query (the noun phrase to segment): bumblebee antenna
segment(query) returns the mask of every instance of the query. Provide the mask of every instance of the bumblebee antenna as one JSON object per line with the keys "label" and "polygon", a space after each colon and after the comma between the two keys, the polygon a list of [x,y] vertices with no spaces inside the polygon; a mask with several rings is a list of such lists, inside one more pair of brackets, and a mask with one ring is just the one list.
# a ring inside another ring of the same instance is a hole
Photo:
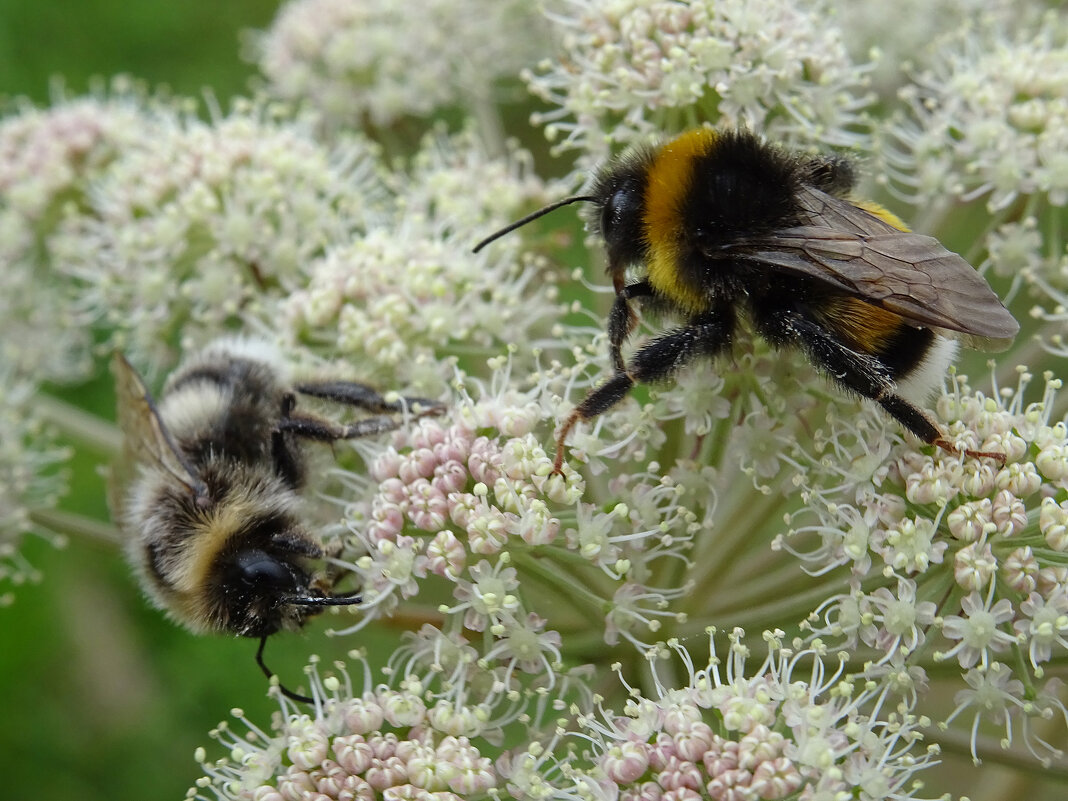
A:
{"label": "bumblebee antenna", "polygon": [[587,195],[579,195],[570,197],[557,201],[529,214],[497,231],[481,241],[473,249],[472,253],[478,253],[482,248],[501,237],[561,207],[578,202],[596,202],[598,198]]}
{"label": "bumblebee antenna", "polygon": [[[287,596],[282,599],[284,603],[305,606],[334,606],[353,605],[361,602],[361,598],[353,593],[330,596]],[[268,635],[263,635],[260,639],[255,661],[269,680],[276,675],[268,668],[263,659],[263,655]],[[291,691],[279,681],[279,689],[282,694],[293,701],[310,704],[314,704],[314,698]]]}
{"label": "bumblebee antenna", "polygon": [[[268,679],[274,678],[275,674],[267,667],[263,659],[263,654],[267,640],[268,635],[263,635],[260,639],[259,646],[256,653],[256,661],[259,666]],[[292,691],[279,682],[278,688],[284,696],[294,701],[310,704],[314,704],[314,699]]]}
{"label": "bumblebee antenna", "polygon": [[283,596],[281,602],[287,604],[306,606],[340,606],[357,604],[361,602],[360,596],[351,593],[328,596]]}

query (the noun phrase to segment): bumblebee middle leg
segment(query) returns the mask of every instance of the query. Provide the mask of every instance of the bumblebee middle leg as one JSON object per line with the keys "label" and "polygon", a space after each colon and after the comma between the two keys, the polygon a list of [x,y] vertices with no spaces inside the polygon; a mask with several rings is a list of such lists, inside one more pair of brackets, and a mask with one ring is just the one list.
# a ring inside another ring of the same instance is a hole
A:
{"label": "bumblebee middle leg", "polygon": [[735,320],[728,308],[721,313],[699,315],[684,326],[665,333],[642,346],[632,357],[630,363],[608,380],[589,392],[568,416],[557,432],[554,472],[561,474],[567,436],[578,422],[592,419],[609,410],[624,398],[635,383],[644,383],[666,379],[699,357],[715,356],[729,345]]}
{"label": "bumblebee middle leg", "polygon": [[330,442],[346,439],[353,439],[376,435],[397,429],[401,424],[400,420],[392,417],[380,416],[360,420],[349,424],[339,424],[319,418],[305,415],[293,415],[279,420],[276,430],[282,433],[289,433],[305,438],[325,442]]}
{"label": "bumblebee middle leg", "polygon": [[439,415],[446,409],[442,404],[429,399],[403,396],[396,400],[390,400],[371,387],[360,383],[341,381],[324,382],[300,384],[295,387],[296,392],[355,407],[380,414],[348,424],[339,424],[309,415],[293,415],[296,401],[293,393],[288,393],[283,400],[281,418],[277,427],[280,431],[319,441],[332,441],[370,436],[394,430],[400,425],[400,420],[389,415],[408,412],[416,416]]}
{"label": "bumblebee middle leg", "polygon": [[383,414],[346,424],[341,424],[310,415],[295,414],[296,394],[288,391],[282,398],[279,420],[272,432],[271,449],[276,473],[293,486],[299,486],[303,481],[303,472],[298,460],[293,456],[287,441],[288,435],[324,442],[372,436],[394,430],[401,425],[401,419],[389,415],[409,410],[418,416],[442,414],[445,407],[437,402],[423,398],[403,397],[397,401],[389,401],[374,389],[365,385],[351,382],[325,382],[299,385],[295,388],[299,393],[322,398]]}
{"label": "bumblebee middle leg", "polygon": [[298,393],[332,401],[377,413],[394,413],[407,411],[419,415],[440,413],[444,407],[438,402],[424,398],[403,396],[398,400],[388,400],[374,388],[360,383],[343,381],[326,381],[300,384],[295,387]]}

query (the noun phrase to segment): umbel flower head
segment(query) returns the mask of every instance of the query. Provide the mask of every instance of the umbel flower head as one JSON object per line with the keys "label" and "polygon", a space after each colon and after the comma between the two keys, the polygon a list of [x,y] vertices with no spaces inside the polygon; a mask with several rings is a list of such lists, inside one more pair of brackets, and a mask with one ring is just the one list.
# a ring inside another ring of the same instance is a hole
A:
{"label": "umbel flower head", "polygon": [[[547,18],[558,45],[551,55],[533,25],[512,32],[514,3],[433,2],[422,17],[371,3],[292,2],[258,52],[275,100],[244,100],[198,117],[188,102],[169,100],[15,113],[0,134],[13,166],[0,213],[16,293],[47,265],[41,308],[85,325],[68,349],[87,362],[90,334],[164,373],[175,354],[232,329],[273,339],[303,362],[444,402],[445,414],[408,421],[393,435],[339,444],[303,500],[327,548],[326,570],[362,602],[324,615],[338,637],[360,640],[368,626],[409,624],[381,671],[309,668],[307,709],[283,700],[271,731],[248,722],[216,732],[229,756],[209,763],[194,794],[207,798],[538,798],[679,801],[701,798],[913,798],[936,769],[936,742],[964,742],[976,758],[1055,767],[1068,722],[1059,679],[1068,660],[1066,432],[1056,370],[1003,383],[1008,356],[989,393],[956,376],[931,411],[960,448],[1002,452],[1006,461],[957,456],[904,439],[898,424],[832,390],[802,358],[741,334],[720,361],[700,361],[662,386],[638,386],[628,399],[571,432],[561,472],[553,472],[554,427],[612,370],[604,330],[612,284],[603,278],[601,249],[585,257],[569,235],[534,236],[542,222],[472,255],[479,238],[564,192],[537,174],[561,174],[503,139],[491,89],[534,49],[546,58],[524,78],[542,104],[535,119],[583,166],[558,182],[573,187],[609,151],[704,124],[743,127],[802,149],[870,148],[897,195],[928,212],[916,227],[945,240],[958,214],[969,217],[970,259],[1023,320],[1035,288],[1051,299],[1039,332],[1055,355],[1064,315],[1057,117],[1068,82],[1055,82],[1064,23],[1050,15],[1046,29],[976,27],[926,61],[895,111],[889,134],[868,139],[875,108],[827,2],[552,1]],[[467,118],[455,134],[437,128],[406,150],[404,119],[444,107]],[[55,445],[20,433],[33,455],[19,452],[9,487],[55,468]],[[0,332],[31,332],[37,321],[15,297]],[[43,495],[10,500],[16,541]],[[662,322],[649,316],[632,332],[626,355]],[[72,120],[98,117],[93,136],[71,136]],[[703,655],[709,623],[728,631]],[[443,40],[448,13],[468,23]],[[469,19],[480,8],[492,35]]]}
{"label": "umbel flower head", "polygon": [[[1047,373],[1042,400],[1026,404],[1025,395],[1032,376],[1021,368],[1018,385],[986,394],[971,389],[961,376],[939,400],[936,409],[962,447],[990,449],[1007,454],[1005,465],[938,452],[926,455],[905,444],[871,459],[856,447],[868,435],[843,421],[823,447],[826,458],[813,460],[814,468],[798,476],[807,508],[790,518],[793,529],[778,545],[792,550],[818,575],[842,566],[850,572],[847,591],[827,598],[807,623],[812,638],[869,656],[868,672],[897,663],[927,671],[953,664],[970,689],[959,690],[949,722],[961,715],[1004,725],[1006,741],[1012,741],[1013,719],[1023,719],[1024,742],[1043,760],[1062,755],[1060,749],[1031,734],[1034,721],[1068,715],[1059,695],[1060,679],[1046,677],[1046,665],[1060,663],[1068,653],[1068,600],[1063,553],[1068,546],[1068,425],[1051,417],[1061,382]],[[810,543],[806,550],[793,545],[793,540]]]}
{"label": "umbel flower head", "polygon": [[38,109],[23,103],[0,124],[0,260],[3,264],[4,291],[0,293],[0,362],[24,376],[33,375],[35,379],[74,383],[85,378],[91,370],[90,345],[91,316],[85,312],[75,288],[62,281],[63,261],[50,248],[60,219],[89,203],[95,180],[129,149],[137,147],[157,134],[157,118],[148,107],[144,93],[124,80],[115,80],[108,91],[100,89],[91,97],[66,99],[61,96],[54,108]]}
{"label": "umbel flower head", "polygon": [[[309,120],[283,116],[281,109],[262,102],[239,101],[229,115],[216,111],[214,121],[201,121],[191,109],[165,106],[152,120],[151,134],[129,145],[95,178],[85,207],[68,208],[49,246],[54,261],[79,287],[78,305],[92,314],[92,321],[120,331],[112,338],[142,363],[169,364],[182,327],[189,324],[200,331],[199,342],[231,327],[252,304],[297,287],[302,266],[333,242],[348,240],[371,219],[384,194],[378,187],[374,146],[358,137],[328,147],[312,139]],[[359,195],[347,191],[353,183],[362,186]]]}
{"label": "umbel flower head", "polygon": [[966,28],[940,48],[937,59],[900,93],[907,109],[887,130],[897,146],[882,148],[894,184],[917,205],[940,204],[948,196],[968,200],[985,197],[990,210],[1005,210],[1021,196],[1038,195],[1057,208],[1068,202],[1068,164],[1064,158],[1066,134],[1060,124],[1065,111],[1063,86],[1068,68],[1063,57],[1068,30],[1062,15],[1052,10],[1041,16],[1024,11],[1020,27],[1006,26],[1002,16],[980,17],[977,28]]}
{"label": "umbel flower head", "polygon": [[40,581],[40,574],[20,552],[20,547],[25,536],[33,532],[48,537],[57,545],[62,545],[65,540],[52,534],[35,519],[36,514],[50,510],[66,492],[69,477],[61,467],[71,456],[71,449],[58,446],[53,432],[37,409],[36,386],[20,376],[15,370],[0,359],[0,606],[6,606],[14,600],[13,589],[29,581]]}
{"label": "umbel flower head", "polygon": [[562,147],[583,148],[587,157],[604,158],[609,145],[628,144],[711,120],[760,130],[780,141],[858,145],[864,105],[864,69],[852,63],[837,28],[825,24],[831,8],[822,1],[802,4],[780,0],[754,5],[743,0],[676,2],[565,0],[548,4],[560,54],[524,74],[532,93],[556,108],[533,117]]}
{"label": "umbel flower head", "polygon": [[[480,231],[500,225],[526,204],[544,202],[549,188],[532,173],[529,154],[512,144],[504,157],[491,157],[470,130],[449,137],[439,131],[427,135],[408,169],[389,174],[391,192],[388,216],[347,242],[330,248],[303,267],[306,283],[283,300],[280,321],[290,341],[325,346],[323,356],[362,365],[363,376],[394,385],[416,386],[422,391],[439,391],[451,377],[458,359],[466,370],[473,358],[480,367],[508,343],[532,343],[546,337],[566,308],[556,298],[556,277],[541,260],[519,256],[520,242],[476,256],[469,252]],[[530,365],[531,348],[523,347],[516,355]]]}
{"label": "umbel flower head", "polygon": [[[707,664],[698,670],[688,651],[675,641],[666,649],[685,668],[684,686],[670,686],[653,670],[653,692],[644,693],[620,680],[630,692],[622,713],[601,706],[597,713],[580,712],[578,704],[554,724],[537,703],[533,714],[522,711],[536,695],[488,694],[478,703],[458,703],[454,693],[445,701],[440,690],[473,672],[457,651],[440,651],[436,677],[428,680],[419,677],[415,665],[430,666],[430,650],[398,670],[385,670],[388,681],[372,686],[370,669],[362,659],[362,676],[352,677],[342,662],[325,678],[315,661],[307,670],[315,703],[310,713],[295,709],[280,695],[281,713],[269,734],[235,710],[242,732],[223,723],[212,735],[230,752],[226,758],[208,762],[205,748],[197,752],[206,774],[187,798],[298,801],[307,798],[393,798],[476,799],[507,797],[522,799],[742,799],[833,798],[856,792],[861,799],[912,799],[922,786],[913,776],[936,760],[937,747],[922,749],[919,728],[928,723],[872,682],[854,683],[844,678],[841,655],[836,664],[819,646],[797,650],[783,645],[781,631],[764,634],[766,655],[754,670],[741,630],[730,633],[726,659],[720,660],[711,631]],[[529,743],[492,760],[479,748],[493,733],[524,732]]]}
{"label": "umbel flower head", "polygon": [[356,651],[349,656],[361,660],[361,670],[353,679],[343,663],[336,663],[331,675],[323,676],[314,661],[308,671],[315,703],[310,713],[295,708],[280,695],[281,712],[272,735],[258,728],[237,709],[233,712],[245,732],[223,724],[211,734],[228,749],[228,757],[208,763],[205,749],[198,749],[197,757],[208,776],[189,791],[188,798],[211,799],[256,799],[260,801],[299,801],[306,798],[355,799],[427,797],[444,800],[493,798],[502,780],[492,761],[478,749],[488,731],[516,721],[515,711],[474,700],[462,705],[434,697],[434,689],[413,676],[387,674],[388,682],[373,685],[371,670]]}
{"label": "umbel flower head", "polygon": [[478,114],[478,105],[490,102],[497,80],[514,77],[522,67],[532,64],[545,43],[543,21],[532,4],[521,0],[428,0],[419,5],[419,12],[386,0],[301,0],[286,4],[267,32],[253,39],[253,54],[274,95],[289,101],[310,102],[332,127],[389,126],[404,117],[423,117],[443,107],[460,106]]}

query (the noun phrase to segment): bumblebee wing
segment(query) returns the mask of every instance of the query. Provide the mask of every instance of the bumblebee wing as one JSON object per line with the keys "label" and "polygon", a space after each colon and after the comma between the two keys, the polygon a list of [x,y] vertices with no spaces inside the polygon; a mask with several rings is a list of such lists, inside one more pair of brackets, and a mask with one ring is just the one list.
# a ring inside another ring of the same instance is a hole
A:
{"label": "bumblebee wing", "polygon": [[798,204],[807,212],[811,226],[828,228],[840,232],[867,236],[888,233],[903,233],[902,229],[896,227],[861,207],[841,198],[831,195],[810,186],[803,186],[797,193]]}
{"label": "bumblebee wing", "polygon": [[120,459],[112,468],[108,490],[110,507],[117,522],[121,519],[125,490],[136,474],[138,465],[152,465],[164,471],[196,497],[206,497],[206,488],[194,469],[177,447],[159,415],[154,401],[142,378],[122,354],[115,353],[111,367],[116,383],[117,415],[119,427],[123,435],[123,447]]}
{"label": "bumblebee wing", "polygon": [[997,350],[1009,347],[1020,326],[970,264],[932,237],[897,229],[855,205],[807,187],[805,192],[821,205],[811,225],[782,230],[751,244],[756,248],[747,255],[763,263],[811,276],[900,315],[915,325],[933,328],[987,350]]}

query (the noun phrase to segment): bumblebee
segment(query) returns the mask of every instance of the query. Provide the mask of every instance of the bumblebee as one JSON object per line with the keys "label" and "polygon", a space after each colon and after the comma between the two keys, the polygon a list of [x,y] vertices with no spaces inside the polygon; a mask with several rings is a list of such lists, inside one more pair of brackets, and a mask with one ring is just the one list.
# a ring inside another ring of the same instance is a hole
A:
{"label": "bumblebee", "polygon": [[[962,258],[931,237],[912,232],[886,208],[854,198],[855,172],[848,159],[790,154],[745,130],[719,131],[701,127],[658,146],[634,149],[599,169],[588,193],[563,199],[513,223],[477,244],[476,252],[493,240],[555,209],[578,201],[591,203],[590,229],[603,239],[616,296],[606,324],[614,374],[587,394],[558,429],[555,470],[562,468],[566,438],[577,423],[593,419],[619,403],[635,384],[668,379],[695,361],[720,355],[732,345],[743,317],[772,347],[801,349],[816,367],[847,390],[872,401],[923,441],[955,453],[957,448],[917,404],[956,355],[958,340],[979,349],[1000,350],[1009,346],[1020,327],[982,277]],[[633,306],[679,319],[682,324],[644,343],[626,362],[620,351],[639,320]],[[1004,460],[1004,454],[966,451],[967,455]]]}
{"label": "bumblebee", "polygon": [[[216,341],[181,364],[166,382],[157,404],[140,375],[120,353],[113,358],[119,424],[124,436],[124,457],[116,471],[111,503],[114,518],[124,532],[128,556],[149,599],[175,621],[196,633],[227,633],[260,639],[256,662],[268,677],[272,675],[262,659],[267,637],[282,629],[296,630],[326,606],[359,604],[356,593],[332,594],[331,580],[313,564],[324,556],[323,545],[302,519],[300,494],[307,477],[306,442],[330,442],[380,434],[398,427],[401,413],[434,414],[442,412],[440,404],[420,398],[387,399],[366,385],[344,381],[294,383],[288,366],[275,349],[264,341],[234,338]],[[376,415],[345,425],[297,412],[297,396],[312,396],[365,410]],[[281,687],[283,693],[296,700],[311,700]]]}

